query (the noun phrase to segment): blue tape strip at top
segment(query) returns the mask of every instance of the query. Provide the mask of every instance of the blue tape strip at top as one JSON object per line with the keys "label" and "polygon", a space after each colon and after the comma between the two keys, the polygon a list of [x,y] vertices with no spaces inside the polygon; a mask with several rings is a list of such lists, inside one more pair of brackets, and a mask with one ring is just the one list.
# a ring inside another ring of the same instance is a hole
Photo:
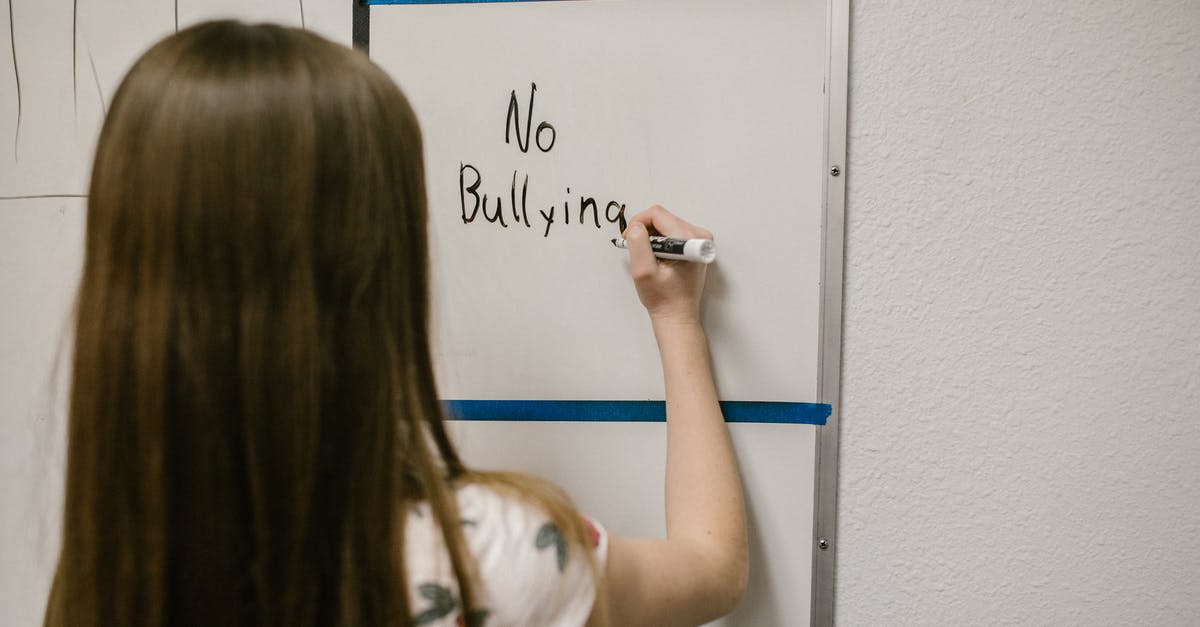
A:
{"label": "blue tape strip at top", "polygon": [[[503,421],[608,422],[665,422],[665,403],[661,401],[565,401],[543,400],[443,400],[447,418],[470,421]],[[831,405],[798,402],[722,401],[720,405],[727,423],[763,423],[824,425],[831,414]]]}
{"label": "blue tape strip at top", "polygon": [[372,5],[402,5],[425,4],[448,4],[471,3],[484,3],[517,2],[548,1],[550,0],[367,0],[367,4]]}

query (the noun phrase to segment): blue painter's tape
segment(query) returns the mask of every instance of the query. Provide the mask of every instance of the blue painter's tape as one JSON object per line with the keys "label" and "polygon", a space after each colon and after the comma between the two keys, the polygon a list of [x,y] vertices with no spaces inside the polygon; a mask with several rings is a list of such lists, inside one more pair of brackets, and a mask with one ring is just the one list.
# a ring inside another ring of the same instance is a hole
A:
{"label": "blue painter's tape", "polygon": [[445,4],[476,3],[522,2],[545,1],[551,0],[367,0],[367,4],[372,5],[403,5],[426,4]]}
{"label": "blue painter's tape", "polygon": [[[448,400],[443,403],[449,419],[477,421],[630,422],[665,422],[665,404],[661,401],[566,401],[544,400]],[[766,423],[824,425],[832,410],[829,404],[790,402],[724,401],[719,403],[728,423]]]}

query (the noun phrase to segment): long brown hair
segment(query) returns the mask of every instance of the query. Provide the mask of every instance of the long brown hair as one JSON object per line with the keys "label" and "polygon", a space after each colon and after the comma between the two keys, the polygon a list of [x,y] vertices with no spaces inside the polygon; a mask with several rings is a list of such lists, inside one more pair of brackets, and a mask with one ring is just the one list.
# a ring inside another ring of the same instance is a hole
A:
{"label": "long brown hair", "polygon": [[[476,603],[476,589],[452,494],[452,482],[480,478],[463,467],[443,428],[428,344],[426,209],[421,137],[414,113],[395,84],[363,55],[301,30],[224,21],[197,25],[159,42],[135,64],[115,95],[99,139],[89,193],[84,271],[78,296],[62,549],[45,620],[47,625],[400,625],[411,617],[401,550],[408,502],[428,499],[442,527],[465,608]],[[584,533],[564,499],[529,482],[497,476],[486,480],[532,494],[575,539]]]}

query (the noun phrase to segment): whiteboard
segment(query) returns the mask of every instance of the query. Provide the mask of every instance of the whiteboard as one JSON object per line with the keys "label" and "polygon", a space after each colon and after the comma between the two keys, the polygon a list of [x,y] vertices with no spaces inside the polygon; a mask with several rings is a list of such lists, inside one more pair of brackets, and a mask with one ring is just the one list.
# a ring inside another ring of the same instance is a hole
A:
{"label": "whiteboard", "polygon": [[[531,471],[563,483],[581,507],[619,534],[664,536],[662,483],[665,445],[664,424],[620,421],[623,403],[664,398],[654,338],[629,280],[626,255],[610,246],[620,208],[631,214],[657,202],[716,233],[719,261],[711,267],[703,310],[720,397],[736,406],[755,401],[813,404],[830,401],[830,335],[840,333],[829,312],[827,220],[829,167],[827,93],[831,10],[827,1],[751,0],[733,3],[708,0],[566,1],[562,2],[376,3],[355,39],[404,88],[424,129],[431,230],[435,362],[441,395],[468,408],[467,420],[453,422],[452,431],[470,465]],[[807,625],[813,612],[818,426],[762,423],[731,424],[751,511],[752,571],[747,598],[721,625]],[[472,414],[475,401],[514,400],[506,421],[484,420],[494,404]],[[602,401],[602,416],[555,401]],[[520,421],[524,407],[540,418]]]}
{"label": "whiteboard", "polygon": [[[607,242],[619,232],[605,214],[608,202],[617,201],[631,214],[657,202],[716,233],[719,261],[712,267],[704,321],[710,332],[717,379],[725,400],[810,401],[816,398],[822,216],[824,5],[776,0],[742,1],[644,0],[636,2],[541,2],[372,7],[370,53],[406,90],[425,130],[434,263],[436,340],[440,385],[447,398],[663,398],[655,345],[629,280],[624,255]],[[556,137],[548,153],[532,145],[524,153],[505,126],[514,92],[523,127],[552,123]],[[487,195],[492,213],[499,198],[504,225],[474,214],[474,195]],[[579,206],[593,197],[598,207],[579,220]],[[514,174],[520,226],[510,212]],[[479,177],[481,184],[471,195],[461,192]],[[471,223],[463,223],[463,196]]]}

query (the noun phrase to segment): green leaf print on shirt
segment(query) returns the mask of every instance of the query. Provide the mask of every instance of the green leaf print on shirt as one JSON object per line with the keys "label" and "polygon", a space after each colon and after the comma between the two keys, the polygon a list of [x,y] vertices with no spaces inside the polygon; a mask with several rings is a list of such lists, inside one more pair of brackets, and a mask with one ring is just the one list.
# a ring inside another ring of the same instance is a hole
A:
{"label": "green leaf print on shirt", "polygon": [[[459,606],[450,588],[436,583],[426,583],[418,586],[419,594],[432,603],[425,610],[413,617],[414,624],[419,625],[432,623],[453,613]],[[460,627],[482,627],[489,615],[489,611],[481,609],[477,610],[470,610],[466,616],[460,613],[456,618],[456,624]]]}
{"label": "green leaf print on shirt", "polygon": [[568,555],[568,545],[560,530],[552,522],[548,522],[541,526],[537,534],[535,545],[538,550],[543,550],[552,546],[556,549],[556,553],[557,567],[560,573],[565,571]]}
{"label": "green leaf print on shirt", "polygon": [[421,612],[413,617],[414,624],[419,625],[431,623],[448,615],[456,609],[458,604],[452,591],[445,586],[434,583],[426,583],[418,586],[418,591],[420,595],[429,601],[431,605]]}

